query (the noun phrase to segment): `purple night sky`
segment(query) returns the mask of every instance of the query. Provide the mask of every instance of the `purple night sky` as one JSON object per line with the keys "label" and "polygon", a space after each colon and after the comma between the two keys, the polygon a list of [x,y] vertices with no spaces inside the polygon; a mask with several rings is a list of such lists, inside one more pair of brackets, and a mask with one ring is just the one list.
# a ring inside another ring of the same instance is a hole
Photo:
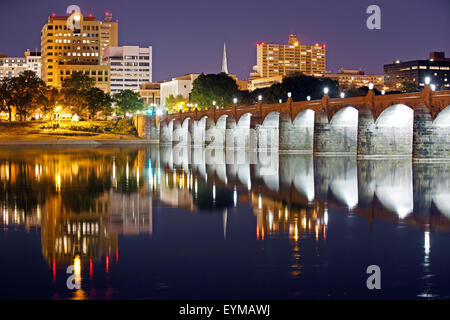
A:
{"label": "purple night sky", "polygon": [[[383,64],[396,60],[427,59],[429,51],[444,51],[450,57],[450,0],[312,0],[278,0],[274,1],[254,0],[192,0],[188,1],[176,0],[153,1],[149,0],[70,0],[0,0],[0,53],[21,57],[26,49],[40,48],[40,31],[50,14],[65,15],[66,7],[72,4],[80,5],[83,14],[93,13],[98,19],[103,19],[105,11],[111,11],[115,19],[119,19],[119,45],[153,45],[153,77],[156,82],[189,73],[216,73],[220,71],[223,43],[226,42],[229,72],[237,74],[240,79],[246,79],[252,67],[256,62],[256,43],[263,41],[270,43],[287,43],[289,33],[296,33],[302,43],[309,44],[319,43],[327,45],[327,70],[335,72],[339,67],[365,69],[367,73],[382,73]],[[366,7],[374,3],[381,7],[381,30],[367,30],[366,25]]]}

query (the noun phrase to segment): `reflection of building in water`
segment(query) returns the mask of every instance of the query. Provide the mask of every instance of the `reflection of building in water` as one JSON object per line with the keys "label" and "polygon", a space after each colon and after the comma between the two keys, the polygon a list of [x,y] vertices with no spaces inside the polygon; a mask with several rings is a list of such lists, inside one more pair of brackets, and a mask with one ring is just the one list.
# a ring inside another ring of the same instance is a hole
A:
{"label": "reflection of building in water", "polygon": [[68,265],[72,263],[75,255],[79,254],[82,262],[93,261],[97,261],[104,255],[111,255],[115,254],[118,247],[118,240],[116,234],[112,234],[107,230],[110,208],[110,195],[106,192],[96,200],[94,207],[89,208],[87,211],[74,211],[64,205],[61,197],[55,196],[48,199],[44,209],[45,213],[42,220],[41,230],[41,237],[43,256],[50,262],[59,264]]}
{"label": "reflection of building in water", "polygon": [[196,207],[194,203],[193,192],[193,188],[198,188],[198,184],[197,179],[195,183],[194,183],[192,174],[187,174],[182,170],[176,170],[172,171],[166,170],[163,175],[160,187],[160,200],[167,205],[173,207],[183,208],[192,211],[196,210]]}
{"label": "reflection of building in water", "polygon": [[296,242],[301,238],[303,234],[314,235],[317,240],[320,238],[326,239],[326,234],[327,214],[323,204],[316,202],[310,205],[295,205],[289,206],[281,201],[253,192],[250,194],[250,200],[253,211],[257,218],[257,223],[256,238],[264,241],[264,238],[273,234],[283,233],[289,235],[289,239]]}
{"label": "reflection of building in water", "polygon": [[112,233],[127,234],[138,234],[147,233],[151,235],[153,226],[152,209],[152,198],[148,195],[143,195],[140,193],[124,194],[111,191],[110,198],[110,204],[111,210],[109,226],[109,231]]}

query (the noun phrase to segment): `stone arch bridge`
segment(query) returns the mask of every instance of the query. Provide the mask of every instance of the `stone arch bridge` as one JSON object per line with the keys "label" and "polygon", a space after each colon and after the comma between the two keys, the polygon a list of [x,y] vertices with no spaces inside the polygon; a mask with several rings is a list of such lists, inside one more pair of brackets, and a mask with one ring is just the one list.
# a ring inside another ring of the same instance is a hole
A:
{"label": "stone arch bridge", "polygon": [[170,114],[160,117],[147,118],[141,117],[138,121],[139,135],[164,145],[183,145],[196,147],[239,148],[250,150],[264,150],[268,149],[291,153],[306,153],[338,155],[345,154],[357,154],[359,158],[410,156],[418,160],[443,159],[450,158],[450,90],[440,91],[432,91],[428,84],[421,92],[385,95],[375,95],[373,90],[369,90],[366,96],[336,99],[331,99],[325,94],[321,100],[293,102],[290,98],[284,103],[274,104],[259,104],[251,106],[234,106],[229,108],[198,110]]}

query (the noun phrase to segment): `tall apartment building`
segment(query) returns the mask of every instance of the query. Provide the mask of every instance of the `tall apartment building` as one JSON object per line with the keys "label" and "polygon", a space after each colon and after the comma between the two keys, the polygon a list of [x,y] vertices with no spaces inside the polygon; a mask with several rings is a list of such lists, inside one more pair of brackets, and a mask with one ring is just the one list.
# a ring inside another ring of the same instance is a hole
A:
{"label": "tall apartment building", "polygon": [[37,74],[38,77],[41,77],[41,52],[31,52],[28,50],[24,53],[24,57],[16,57],[0,56],[0,79],[16,77],[21,73],[28,70],[33,71]]}
{"label": "tall apartment building", "polygon": [[104,52],[107,47],[118,47],[118,21],[113,21],[112,13],[107,11],[105,14],[105,18],[104,21],[100,22],[100,33],[101,53],[103,57]]}
{"label": "tall apartment building", "polygon": [[390,64],[384,65],[384,71],[385,83],[388,88],[392,90],[401,90],[403,86],[402,82],[413,82],[418,90],[425,85],[425,78],[429,77],[432,84],[439,88],[443,87],[447,91],[450,87],[450,58],[446,57],[444,52],[430,52],[429,58],[426,60],[401,61],[397,60]]}
{"label": "tall apartment building", "polygon": [[[110,81],[109,66],[101,64],[102,59],[102,44],[104,44],[101,39],[102,27],[103,22],[97,20],[91,15],[86,17],[79,12],[74,11],[70,16],[59,16],[53,15],[48,18],[48,22],[43,26],[41,34],[42,70],[42,79],[49,85],[56,87],[60,87],[64,79],[69,78],[73,72],[81,72],[95,79],[97,87],[106,92],[110,91]],[[117,35],[111,34],[111,37],[117,38]]]}
{"label": "tall apartment building", "polygon": [[290,34],[288,45],[278,44],[268,44],[264,42],[257,44],[257,64],[255,69],[256,73],[252,73],[250,77],[262,77],[285,76],[297,72],[302,72],[307,75],[320,74],[325,72],[326,68],[326,45],[315,44],[313,45],[305,45],[301,44],[296,35]]}
{"label": "tall apartment building", "polygon": [[107,47],[104,52],[103,61],[104,65],[110,66],[110,82],[111,94],[115,94],[124,90],[132,90],[137,92],[140,88],[140,85],[144,83],[152,83],[152,47],[126,46],[121,47]]}

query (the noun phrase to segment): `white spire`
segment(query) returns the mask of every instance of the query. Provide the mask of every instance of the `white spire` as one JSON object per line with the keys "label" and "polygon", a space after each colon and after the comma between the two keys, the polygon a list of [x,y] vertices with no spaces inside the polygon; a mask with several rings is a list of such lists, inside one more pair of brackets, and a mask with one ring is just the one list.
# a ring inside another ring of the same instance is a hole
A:
{"label": "white spire", "polygon": [[222,64],[222,72],[226,73],[227,75],[228,73],[227,61],[226,52],[226,44],[224,43],[223,57]]}

